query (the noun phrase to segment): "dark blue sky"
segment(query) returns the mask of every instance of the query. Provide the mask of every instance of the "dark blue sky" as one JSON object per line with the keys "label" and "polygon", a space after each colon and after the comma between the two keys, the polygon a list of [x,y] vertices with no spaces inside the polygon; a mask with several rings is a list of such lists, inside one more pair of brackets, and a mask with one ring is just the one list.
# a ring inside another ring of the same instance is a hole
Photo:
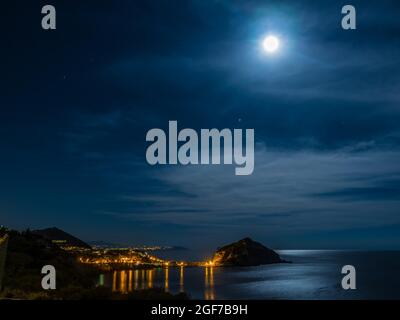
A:
{"label": "dark blue sky", "polygon": [[[176,1],[17,1],[1,6],[7,28],[2,28],[0,118],[0,223],[16,228],[57,226],[85,240],[101,240],[137,244],[171,244],[210,249],[241,237],[250,236],[274,248],[400,248],[400,94],[400,29],[398,1],[350,1],[357,8],[357,30],[344,31],[341,27],[343,1],[183,1]],[[169,120],[178,120],[179,128],[254,128],[256,143],[255,170],[252,176],[235,176],[232,166],[148,166],[145,158],[147,130],[157,127],[167,128]],[[57,31],[41,30],[41,6],[52,3],[57,8]],[[260,53],[260,41],[267,33],[275,33],[282,41],[281,50],[274,57]]]}

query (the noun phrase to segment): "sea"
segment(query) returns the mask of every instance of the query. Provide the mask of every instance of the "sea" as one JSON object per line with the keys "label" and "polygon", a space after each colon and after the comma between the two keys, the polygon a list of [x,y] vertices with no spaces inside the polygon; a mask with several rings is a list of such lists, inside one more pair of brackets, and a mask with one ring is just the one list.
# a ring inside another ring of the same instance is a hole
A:
{"label": "sea", "polygon": [[[186,292],[193,299],[204,299],[208,300],[223,299],[295,299],[316,300],[338,299],[342,300],[353,299],[400,299],[400,251],[356,251],[334,250],[282,250],[278,252],[283,259],[293,262],[251,267],[181,267],[159,268],[144,270],[120,270],[101,275],[99,282],[115,291],[127,292],[149,288],[159,288],[172,293]],[[346,265],[353,265],[356,272],[355,289],[343,290],[341,283],[343,278],[342,269]]]}

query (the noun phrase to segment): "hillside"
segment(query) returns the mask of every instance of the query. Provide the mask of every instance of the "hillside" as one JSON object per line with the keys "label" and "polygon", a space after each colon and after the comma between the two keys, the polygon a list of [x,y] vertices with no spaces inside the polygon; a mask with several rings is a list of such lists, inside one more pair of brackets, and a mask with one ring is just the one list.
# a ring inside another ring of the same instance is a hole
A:
{"label": "hillside", "polygon": [[215,265],[226,266],[254,266],[268,264],[278,263],[282,263],[287,262],[280,257],[275,251],[264,246],[260,243],[256,242],[249,238],[245,238],[239,241],[225,246],[220,248],[215,252],[213,260]]}
{"label": "hillside", "polygon": [[49,240],[58,245],[64,247],[76,247],[89,249],[92,247],[83,241],[69,234],[62,230],[55,227],[52,228],[48,228],[46,229],[36,230],[32,231],[33,233],[41,236],[48,240]]}

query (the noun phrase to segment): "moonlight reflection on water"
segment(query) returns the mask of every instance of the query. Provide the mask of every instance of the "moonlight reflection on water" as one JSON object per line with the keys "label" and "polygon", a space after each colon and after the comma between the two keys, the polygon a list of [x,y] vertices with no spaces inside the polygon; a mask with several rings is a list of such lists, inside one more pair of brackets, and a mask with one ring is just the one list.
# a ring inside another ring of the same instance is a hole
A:
{"label": "moonlight reflection on water", "polygon": [[[211,300],[216,299],[400,299],[400,276],[397,272],[400,268],[400,251],[380,251],[372,252],[362,251],[284,250],[279,252],[283,258],[292,261],[292,264],[277,264],[252,267],[179,267],[159,268],[144,270],[134,270],[116,271],[101,276],[99,281],[113,290],[127,293],[133,290],[152,288],[161,288],[172,293],[187,292],[191,298]],[[357,272],[357,290],[343,290],[340,285],[342,277],[341,270],[342,266],[348,264],[355,265]],[[391,274],[391,286],[387,286],[386,279],[387,274]]]}

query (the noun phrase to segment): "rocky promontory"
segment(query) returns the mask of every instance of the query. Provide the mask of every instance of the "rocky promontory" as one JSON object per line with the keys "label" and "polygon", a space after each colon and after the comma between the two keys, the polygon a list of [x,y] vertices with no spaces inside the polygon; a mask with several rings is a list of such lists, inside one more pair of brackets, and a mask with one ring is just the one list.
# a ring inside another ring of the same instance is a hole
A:
{"label": "rocky promontory", "polygon": [[219,266],[253,266],[269,264],[280,263],[287,263],[288,261],[283,260],[275,251],[266,247],[260,243],[253,240],[249,238],[245,238],[234,243],[218,248],[214,255],[213,260],[214,265]]}

